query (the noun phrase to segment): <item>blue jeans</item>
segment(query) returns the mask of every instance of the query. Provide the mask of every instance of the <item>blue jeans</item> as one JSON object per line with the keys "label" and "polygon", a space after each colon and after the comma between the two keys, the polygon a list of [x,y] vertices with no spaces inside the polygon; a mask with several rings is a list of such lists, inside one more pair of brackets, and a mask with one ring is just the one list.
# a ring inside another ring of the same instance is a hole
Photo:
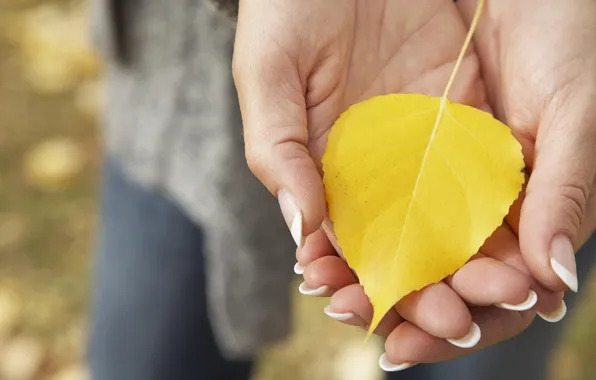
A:
{"label": "blue jeans", "polygon": [[[159,193],[141,189],[127,180],[115,164],[107,163],[103,178],[101,216],[102,220],[96,257],[89,360],[92,380],[249,380],[253,362],[227,361],[221,356],[214,338],[206,310],[205,277],[202,252],[203,238],[200,228],[189,220],[178,208]],[[564,324],[550,324],[536,320],[528,330],[517,338],[451,362],[429,365],[419,365],[406,371],[390,374],[389,380],[546,380],[545,369],[549,354],[554,346]],[[586,259],[594,258],[594,252],[578,254],[579,280],[585,279],[589,264]],[[575,297],[570,294],[565,297],[570,311]],[[596,244],[592,239],[584,249],[593,251]]]}

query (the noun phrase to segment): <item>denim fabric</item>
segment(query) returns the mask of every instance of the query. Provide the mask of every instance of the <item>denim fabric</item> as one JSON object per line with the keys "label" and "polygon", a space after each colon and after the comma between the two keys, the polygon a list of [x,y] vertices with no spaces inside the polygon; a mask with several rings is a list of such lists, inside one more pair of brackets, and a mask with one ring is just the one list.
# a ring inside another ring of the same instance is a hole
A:
{"label": "denim fabric", "polygon": [[[114,164],[108,164],[104,174],[101,214],[102,220],[95,266],[94,297],[89,358],[93,380],[249,380],[252,362],[226,361],[221,355],[214,338],[207,313],[203,249],[203,238],[200,228],[188,220],[182,212],[162,195],[144,190],[128,181]],[[549,324],[537,319],[529,329],[519,337],[452,362],[417,366],[403,372],[389,374],[389,380],[546,380],[545,369],[551,352],[565,323]],[[586,278],[596,244],[592,239],[578,255],[578,261],[580,284]],[[569,293],[565,299],[571,311],[575,297]]]}
{"label": "denim fabric", "polygon": [[204,241],[201,230],[164,197],[144,190],[128,181],[113,164],[108,164],[104,175],[101,214],[102,221],[96,256],[89,361],[93,380],[184,380],[188,379],[221,380],[247,380],[251,369],[251,362],[237,362],[224,360],[216,344],[207,314],[203,250]]}

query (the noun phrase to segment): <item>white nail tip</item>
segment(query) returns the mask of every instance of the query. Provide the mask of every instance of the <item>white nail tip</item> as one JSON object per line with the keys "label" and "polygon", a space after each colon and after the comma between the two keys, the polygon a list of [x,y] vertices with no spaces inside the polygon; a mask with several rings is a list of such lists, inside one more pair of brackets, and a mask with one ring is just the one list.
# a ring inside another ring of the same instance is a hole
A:
{"label": "white nail tip", "polygon": [[410,363],[392,364],[387,358],[385,353],[384,353],[380,356],[379,361],[379,365],[382,370],[386,372],[395,372],[404,370],[409,368],[413,366],[413,365],[414,364]]}
{"label": "white nail tip", "polygon": [[303,221],[302,214],[299,210],[295,215],[292,221],[292,223],[290,228],[291,234],[298,248],[301,248],[304,244],[304,238],[302,234],[302,225]]}
{"label": "white nail tip", "polygon": [[551,323],[556,323],[562,320],[565,316],[567,312],[567,307],[564,301],[562,300],[560,305],[555,311],[547,313],[543,313],[539,312],[537,314],[544,320]]}
{"label": "white nail tip", "polygon": [[578,289],[578,281],[577,277],[555,259],[551,257],[550,262],[552,268],[557,275],[569,288],[573,292],[577,293]]}
{"label": "white nail tip", "polygon": [[473,321],[471,327],[468,333],[464,337],[457,339],[447,339],[447,341],[456,346],[462,348],[471,348],[477,345],[481,338],[481,332],[480,327],[475,323]]}
{"label": "white nail tip", "polygon": [[527,299],[521,303],[516,305],[505,303],[500,303],[495,305],[503,309],[514,311],[525,311],[530,309],[535,306],[538,300],[537,292],[530,290]]}
{"label": "white nail tip", "polygon": [[299,264],[301,263],[295,263],[293,271],[294,269],[295,274],[300,275],[302,275],[304,272],[304,267]]}
{"label": "white nail tip", "polygon": [[318,288],[314,289],[310,288],[305,282],[302,282],[299,286],[299,292],[304,295],[311,296],[322,296],[327,293],[329,289],[328,286],[324,285]]}
{"label": "white nail tip", "polygon": [[332,311],[330,305],[329,305],[324,308],[324,313],[331,318],[337,321],[343,322],[351,319],[354,318],[354,314],[350,312],[344,313],[337,313]]}

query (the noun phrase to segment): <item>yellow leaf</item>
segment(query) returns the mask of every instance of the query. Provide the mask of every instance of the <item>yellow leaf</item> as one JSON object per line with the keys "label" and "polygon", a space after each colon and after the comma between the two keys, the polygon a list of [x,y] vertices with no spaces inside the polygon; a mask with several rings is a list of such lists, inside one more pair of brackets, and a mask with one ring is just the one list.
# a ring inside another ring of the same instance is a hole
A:
{"label": "yellow leaf", "polygon": [[[338,119],[329,134],[323,161],[324,181],[330,216],[339,245],[348,264],[356,273],[374,308],[374,315],[369,332],[373,331],[387,311],[404,296],[444,279],[465,264],[502,222],[511,205],[518,196],[524,181],[523,169],[524,163],[521,148],[508,127],[485,112],[447,100],[447,94],[475,27],[474,22],[443,97],[437,98],[416,94],[395,94],[376,97],[352,106]],[[476,17],[477,22],[482,4],[481,0]]]}

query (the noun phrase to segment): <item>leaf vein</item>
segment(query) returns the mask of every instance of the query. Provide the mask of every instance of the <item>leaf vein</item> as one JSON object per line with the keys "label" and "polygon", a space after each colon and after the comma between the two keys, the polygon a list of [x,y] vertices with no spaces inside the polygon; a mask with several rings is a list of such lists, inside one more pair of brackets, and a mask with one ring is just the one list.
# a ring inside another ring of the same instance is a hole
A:
{"label": "leaf vein", "polygon": [[450,161],[443,153],[441,149],[435,146],[435,150],[438,154],[439,156],[450,170],[456,179],[458,183],[462,189],[464,193],[467,193],[466,188],[461,178],[453,167]]}
{"label": "leaf vein", "polygon": [[482,149],[488,155],[492,158],[495,159],[489,154],[490,150],[469,130],[469,129],[455,118],[447,108],[446,111],[447,116],[451,119],[452,122],[458,126],[472,138]]}

